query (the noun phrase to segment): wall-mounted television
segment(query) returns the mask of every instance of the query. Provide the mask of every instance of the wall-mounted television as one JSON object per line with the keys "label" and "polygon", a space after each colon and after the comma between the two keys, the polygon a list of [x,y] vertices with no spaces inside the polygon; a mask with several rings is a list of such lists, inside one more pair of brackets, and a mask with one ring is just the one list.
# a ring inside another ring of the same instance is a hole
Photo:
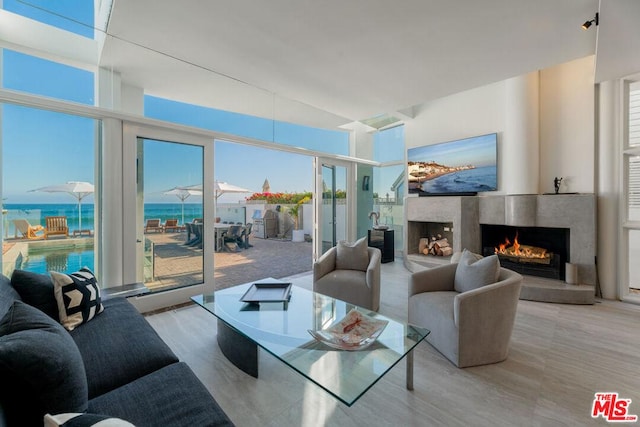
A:
{"label": "wall-mounted television", "polygon": [[494,191],[498,190],[497,167],[497,133],[488,134],[407,149],[407,163],[408,193],[422,196],[439,195],[472,195],[481,192]]}

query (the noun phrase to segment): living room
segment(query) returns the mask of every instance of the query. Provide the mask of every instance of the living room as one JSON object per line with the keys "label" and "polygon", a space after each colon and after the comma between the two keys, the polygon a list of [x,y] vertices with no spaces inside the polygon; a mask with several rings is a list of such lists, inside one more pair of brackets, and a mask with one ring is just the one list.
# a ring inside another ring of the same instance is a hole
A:
{"label": "living room", "polygon": [[[582,31],[582,48],[544,61],[488,76],[485,69],[455,77],[456,89],[417,103],[396,106],[388,110],[402,116],[406,149],[494,132],[498,133],[498,191],[477,198],[553,194],[554,180],[561,177],[560,193],[575,193],[597,197],[595,258],[581,266],[597,272],[597,305],[580,306],[520,301],[509,358],[502,364],[459,370],[428,344],[420,344],[415,355],[415,391],[404,389],[402,362],[349,409],[262,352],[260,379],[245,376],[227,361],[215,342],[216,321],[193,307],[182,307],[147,316],[150,323],[181,359],[185,359],[236,425],[465,425],[579,425],[603,423],[590,417],[594,392],[620,392],[620,397],[632,399],[630,413],[639,413],[637,348],[640,344],[632,328],[639,315],[638,306],[619,301],[639,302],[630,288],[635,282],[634,247],[638,225],[621,213],[627,210],[628,161],[638,150],[624,139],[629,130],[624,119],[638,66],[633,55],[627,55],[633,70],[605,79],[595,80],[606,50],[595,51],[595,28]],[[141,118],[145,84],[121,81],[127,62],[108,50],[97,83],[103,91],[93,107],[2,89],[0,96],[2,103],[67,112],[103,120],[104,141],[119,141],[96,156],[107,165],[101,172],[106,243],[100,243],[105,269],[104,281],[114,285],[137,280],[135,229],[141,222],[135,213],[135,129],[153,130],[143,136],[181,139],[203,147],[203,158],[212,161],[211,139],[224,134]],[[376,130],[361,124],[345,125],[346,109],[336,107],[339,96],[329,88],[323,96],[330,99],[321,109],[297,100],[287,88],[275,88],[257,101],[247,93],[264,90],[246,84],[243,76],[232,74],[236,90],[241,85],[247,98],[221,101],[230,109],[248,110],[250,105],[273,121],[309,114],[304,124],[333,122],[350,129],[350,156],[327,156],[337,162],[345,159],[373,168],[389,166],[372,160],[371,142]],[[401,262],[406,246],[394,263],[384,264],[380,314],[407,320],[407,285],[410,273]],[[131,298],[143,312],[184,303],[192,294],[215,289],[211,280],[161,296]],[[1,35],[4,47],[42,55],[46,42],[22,39],[20,30]],[[73,54],[60,49],[42,56],[77,64],[78,56],[87,56],[87,42]],[[204,104],[215,97],[210,92],[192,87],[179,95]],[[592,0],[573,15],[577,28],[598,9]],[[222,78],[205,65],[183,63],[203,74],[203,82]],[[238,143],[270,145],[272,141],[225,135]],[[310,275],[290,278],[295,285],[311,289]],[[205,230],[205,254],[214,246],[213,234]],[[390,85],[379,92],[406,92],[405,85]],[[349,237],[355,241],[357,226],[361,221],[351,218]],[[108,39],[109,50],[118,44],[117,27]],[[214,265],[203,265],[204,278],[212,278]],[[377,114],[380,107],[375,96],[366,99]],[[613,10],[607,1],[599,11],[603,17]],[[214,205],[208,200],[204,216],[211,217]],[[454,75],[466,66],[458,65],[447,70]],[[546,13],[553,16],[554,2],[548,2]],[[599,26],[604,44],[606,19]],[[360,180],[353,179],[354,195],[360,188]],[[627,16],[633,16],[634,5],[628,4]],[[205,178],[213,181],[213,171],[205,171]],[[168,93],[180,92],[178,81]],[[308,117],[320,111],[321,119]],[[3,19],[14,17],[2,10]],[[355,215],[366,216],[369,208]]]}

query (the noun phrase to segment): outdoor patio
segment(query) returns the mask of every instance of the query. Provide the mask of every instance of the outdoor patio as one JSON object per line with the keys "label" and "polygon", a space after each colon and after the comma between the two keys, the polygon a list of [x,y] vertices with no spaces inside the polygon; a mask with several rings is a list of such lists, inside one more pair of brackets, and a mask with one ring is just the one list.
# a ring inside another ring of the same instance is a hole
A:
{"label": "outdoor patio", "polygon": [[[271,239],[263,239],[251,237],[249,242],[254,246],[234,253],[217,251],[214,255],[216,289],[221,289],[238,284],[260,279],[266,277],[281,278],[312,271],[312,242],[293,242],[289,240]],[[154,243],[154,282],[145,283],[150,290],[159,290],[166,287],[182,286],[202,282],[202,249],[184,246],[185,233],[151,233],[144,236]]]}

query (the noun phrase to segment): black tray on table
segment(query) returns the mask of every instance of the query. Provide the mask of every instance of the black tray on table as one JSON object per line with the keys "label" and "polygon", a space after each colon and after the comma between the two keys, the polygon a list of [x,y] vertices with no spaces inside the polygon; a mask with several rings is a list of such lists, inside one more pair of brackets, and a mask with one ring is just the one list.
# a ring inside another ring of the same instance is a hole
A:
{"label": "black tray on table", "polygon": [[271,283],[267,282],[262,282],[260,283],[253,283],[240,299],[241,301],[249,303],[272,302],[288,302],[290,298],[292,283],[288,282],[275,282]]}

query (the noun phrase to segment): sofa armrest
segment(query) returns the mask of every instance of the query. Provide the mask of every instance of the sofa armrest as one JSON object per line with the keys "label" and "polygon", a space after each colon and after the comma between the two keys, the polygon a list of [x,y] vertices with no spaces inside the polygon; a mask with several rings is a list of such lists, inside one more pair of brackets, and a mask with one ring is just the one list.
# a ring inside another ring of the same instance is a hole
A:
{"label": "sofa armrest", "polygon": [[446,291],[454,291],[454,281],[457,264],[447,264],[444,265],[416,272],[411,275],[409,285],[409,297],[423,292]]}
{"label": "sofa armrest", "polygon": [[336,261],[336,255],[337,251],[336,247],[332,247],[323,254],[313,265],[313,281],[315,282],[321,278],[335,269]]}
{"label": "sofa armrest", "polygon": [[458,294],[454,300],[454,322],[459,329],[480,329],[497,331],[507,322],[513,324],[522,282],[522,276],[514,272],[510,272],[513,274],[501,275],[504,279],[496,283]]}
{"label": "sofa armrest", "polygon": [[381,281],[381,257],[382,257],[380,249],[370,247],[368,248],[369,262],[366,273],[366,284],[371,290],[372,309],[377,312],[379,308]]}

